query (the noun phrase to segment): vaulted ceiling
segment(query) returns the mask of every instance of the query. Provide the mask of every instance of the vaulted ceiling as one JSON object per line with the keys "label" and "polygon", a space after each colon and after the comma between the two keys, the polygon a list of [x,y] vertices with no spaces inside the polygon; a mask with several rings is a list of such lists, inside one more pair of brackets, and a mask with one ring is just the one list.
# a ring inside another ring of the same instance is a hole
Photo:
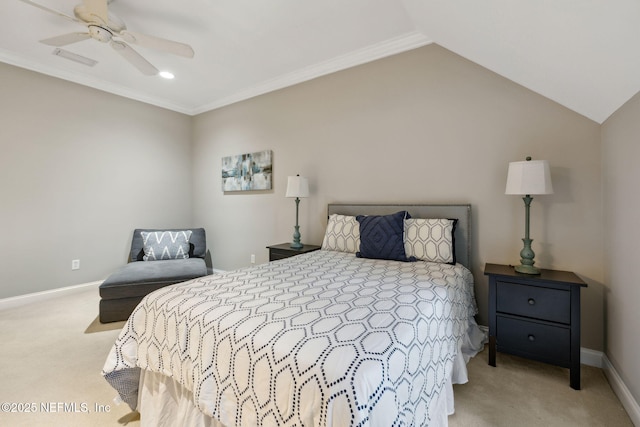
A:
{"label": "vaulted ceiling", "polygon": [[[640,90],[640,2],[633,0],[216,0],[109,0],[109,12],[124,22],[129,31],[170,39],[191,45],[196,54],[191,59],[156,50],[143,43],[130,45],[159,70],[171,71],[176,77],[172,80],[142,74],[106,43],[90,39],[62,46],[62,50],[98,61],[93,67],[51,54],[57,48],[38,42],[62,34],[87,31],[87,27],[50,11],[54,10],[73,18],[74,8],[82,0],[32,0],[48,10],[17,0],[1,0],[0,12],[4,22],[0,29],[0,61],[187,114],[193,115],[326,74],[431,43],[436,43],[501,75],[600,123]],[[83,0],[94,5],[101,0]]]}

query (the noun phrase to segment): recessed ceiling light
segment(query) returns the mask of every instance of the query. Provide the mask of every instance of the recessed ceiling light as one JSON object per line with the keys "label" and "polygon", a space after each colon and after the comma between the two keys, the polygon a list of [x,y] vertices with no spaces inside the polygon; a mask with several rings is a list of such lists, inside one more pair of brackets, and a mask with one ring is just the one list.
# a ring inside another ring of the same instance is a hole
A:
{"label": "recessed ceiling light", "polygon": [[160,71],[159,74],[160,77],[167,79],[172,79],[175,77],[174,74],[168,71]]}

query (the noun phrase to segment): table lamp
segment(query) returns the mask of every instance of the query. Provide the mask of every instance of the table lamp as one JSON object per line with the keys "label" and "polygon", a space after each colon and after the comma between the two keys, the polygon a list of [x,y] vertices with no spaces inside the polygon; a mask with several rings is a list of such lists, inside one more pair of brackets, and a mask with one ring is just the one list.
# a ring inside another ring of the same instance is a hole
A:
{"label": "table lamp", "polygon": [[523,200],[525,204],[525,237],[523,238],[524,246],[520,253],[521,260],[521,264],[514,268],[518,272],[528,274],[540,274],[540,270],[533,266],[535,254],[531,248],[531,244],[532,240],[529,236],[530,212],[530,204],[533,199],[530,195],[541,195],[553,193],[549,164],[546,160],[531,160],[531,157],[527,157],[526,161],[510,162],[509,164],[507,181],[505,194],[512,195],[524,195]]}
{"label": "table lamp", "polygon": [[304,198],[309,196],[308,179],[297,175],[295,176],[289,176],[287,185],[286,196],[287,198],[295,197],[296,209],[296,223],[294,228],[293,241],[289,247],[296,249],[300,249],[304,246],[300,241],[301,236],[299,230],[298,218],[300,198]]}

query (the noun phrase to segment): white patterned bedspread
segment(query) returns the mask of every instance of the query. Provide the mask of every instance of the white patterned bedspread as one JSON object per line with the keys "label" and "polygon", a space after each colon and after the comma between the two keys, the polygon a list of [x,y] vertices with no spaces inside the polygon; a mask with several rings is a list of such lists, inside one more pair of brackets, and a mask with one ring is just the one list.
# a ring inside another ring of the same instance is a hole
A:
{"label": "white patterned bedspread", "polygon": [[362,259],[343,252],[318,251],[262,265],[206,277],[160,289],[147,296],[130,317],[110,353],[102,373],[130,406],[135,410],[140,369],[153,371],[173,378],[191,392],[199,410],[229,426],[427,426],[430,418],[430,402],[442,393],[470,318],[476,313],[472,274],[465,267],[423,262],[404,262]]}

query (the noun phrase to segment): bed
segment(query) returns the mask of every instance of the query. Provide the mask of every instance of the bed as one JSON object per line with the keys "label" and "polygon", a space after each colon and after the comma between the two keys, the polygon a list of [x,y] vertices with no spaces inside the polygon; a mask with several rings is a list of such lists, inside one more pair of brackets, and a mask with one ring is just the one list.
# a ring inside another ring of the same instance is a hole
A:
{"label": "bed", "polygon": [[[103,374],[124,402],[141,413],[141,426],[189,425],[194,427],[269,426],[447,426],[447,416],[454,412],[452,384],[467,382],[466,362],[482,347],[484,336],[475,323],[476,307],[470,253],[471,205],[361,205],[333,204],[328,206],[328,224],[321,250],[244,269],[204,277],[157,290],[144,298],[125,324],[104,365]],[[391,246],[401,220],[405,260],[400,261],[378,252],[376,245]],[[428,222],[432,236],[419,240]]]}

